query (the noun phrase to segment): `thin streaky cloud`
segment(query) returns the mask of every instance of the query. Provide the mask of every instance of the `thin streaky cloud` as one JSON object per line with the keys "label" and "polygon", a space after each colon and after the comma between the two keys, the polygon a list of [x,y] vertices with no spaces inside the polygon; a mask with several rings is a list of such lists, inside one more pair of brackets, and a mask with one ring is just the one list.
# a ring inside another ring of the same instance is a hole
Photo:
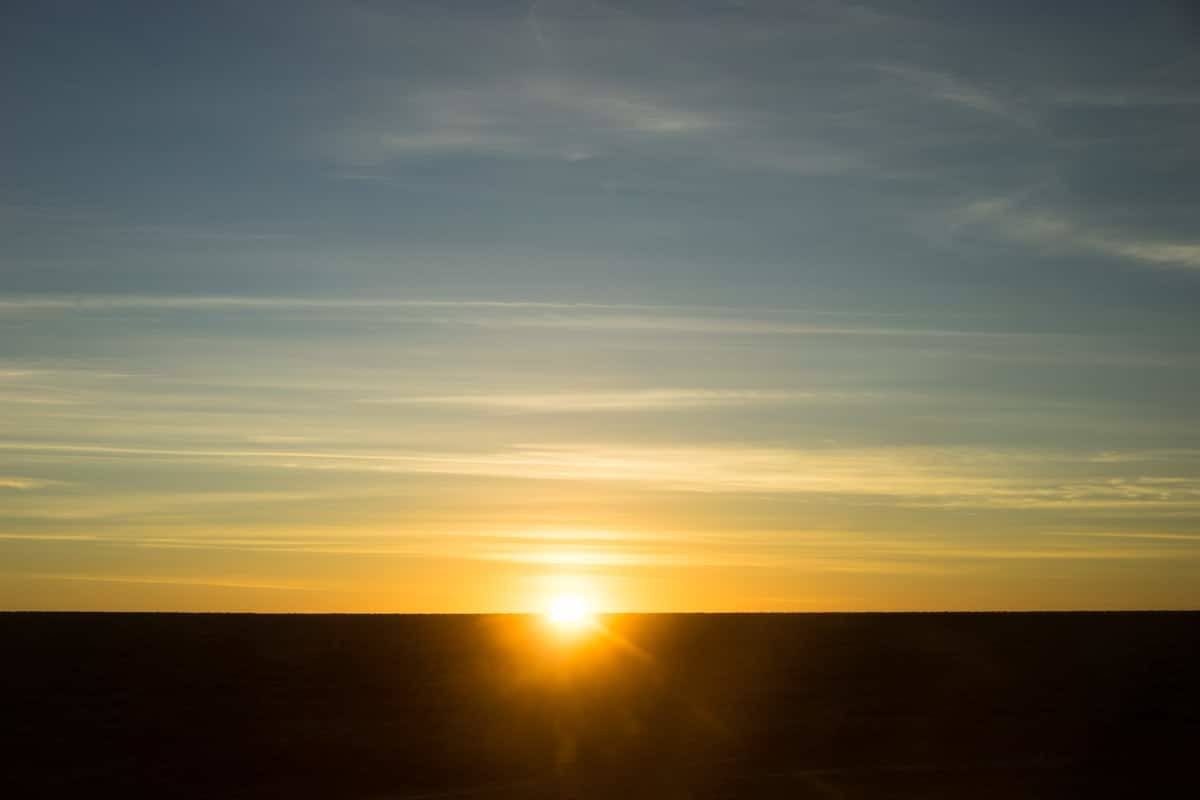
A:
{"label": "thin streaky cloud", "polygon": [[710,317],[667,315],[589,315],[584,313],[569,315],[542,314],[519,317],[478,317],[467,321],[481,326],[504,327],[553,328],[611,331],[635,330],[722,335],[890,337],[896,336],[986,338],[1027,338],[1038,334],[1021,331],[988,331],[947,328],[917,328],[807,324],[748,318]]}
{"label": "thin streaky cloud", "polygon": [[779,390],[738,390],[646,389],[625,391],[527,394],[501,394],[402,396],[360,399],[361,403],[406,405],[453,406],[520,412],[541,412],[564,413],[600,411],[632,411],[778,403],[818,399],[833,399],[833,395]]}
{"label": "thin streaky cloud", "polygon": [[0,490],[9,490],[26,491],[35,490],[60,485],[61,482],[32,478],[16,476],[0,476]]}
{"label": "thin streaky cloud", "polygon": [[[1144,548],[1098,549],[1090,546],[1076,549],[1033,548],[1023,549],[978,549],[956,548],[931,548],[920,550],[923,555],[932,558],[988,561],[992,560],[1009,561],[1065,560],[1102,561],[1170,560],[1181,556],[1176,548],[1156,550]],[[893,547],[892,552],[898,553],[914,551]],[[1200,551],[1194,557],[1200,559]]]}
{"label": "thin streaky cloud", "polygon": [[526,15],[526,19],[530,32],[540,51],[543,57],[548,61],[552,60],[553,56],[549,43],[542,29],[537,10],[538,0],[529,0]]}
{"label": "thin streaky cloud", "polygon": [[578,308],[623,310],[655,307],[637,305],[560,302],[480,300],[398,299],[214,295],[121,295],[81,294],[77,295],[29,295],[0,297],[0,310],[16,311],[99,310],[151,310],[227,308],[232,309],[246,308],[254,310],[277,308],[285,309],[328,308],[336,309],[476,308],[498,308],[565,309]]}
{"label": "thin streaky cloud", "polygon": [[[150,448],[7,441],[0,449],[48,456],[110,458],[151,458],[169,461],[221,460],[268,467],[455,475],[479,478],[498,477],[561,482],[612,482],[637,485],[655,491],[737,494],[793,494],[877,498],[912,507],[1037,509],[1140,509],[1148,511],[1200,510],[1200,476],[1172,475],[1170,482],[1146,482],[1138,478],[1078,479],[1068,470],[1058,476],[1015,478],[1008,473],[1023,465],[1052,462],[1055,454],[1039,451],[1002,451],[981,449],[904,447],[811,450],[776,448],[712,447],[647,448],[589,444],[521,445],[490,451],[423,451],[361,452]],[[1057,461],[1069,468],[1087,459],[1058,453]]]}
{"label": "thin streaky cloud", "polygon": [[[500,309],[567,311],[632,311],[677,313],[682,312],[738,315],[750,312],[757,316],[817,316],[853,319],[923,319],[927,313],[909,310],[816,306],[726,305],[695,303],[614,303],[579,301],[507,300],[474,298],[450,299],[439,298],[237,295],[85,294],[0,294],[0,311],[120,310],[227,309],[267,310],[272,309],[416,309],[427,308]],[[949,309],[938,316],[968,323],[981,319],[999,319],[1002,315],[998,312],[974,311],[966,312]],[[18,377],[42,370],[3,368],[0,377]],[[81,373],[122,377],[124,373],[78,368]]]}
{"label": "thin streaky cloud", "polygon": [[881,72],[901,79],[929,97],[978,112],[1000,118],[1023,127],[1036,128],[1036,120],[1029,110],[1013,102],[1004,100],[994,93],[947,73],[901,64],[882,64],[875,67]]}
{"label": "thin streaky cloud", "polygon": [[343,488],[282,491],[204,491],[148,493],[138,492],[97,495],[74,495],[69,502],[25,508],[13,506],[9,513],[18,513],[22,518],[66,521],[149,518],[158,515],[183,513],[198,514],[214,510],[224,511],[238,508],[281,507],[330,500],[361,501],[372,498],[386,498],[394,495],[394,491],[384,487],[347,487]]}
{"label": "thin streaky cloud", "polygon": [[784,315],[795,314],[832,316],[898,318],[915,315],[910,312],[890,311],[866,311],[850,308],[843,311],[826,308],[717,305],[688,303],[674,304],[522,300],[353,297],[318,296],[211,295],[101,294],[90,293],[70,295],[50,294],[0,295],[0,311],[120,310],[223,309],[359,309],[415,309],[428,308],[499,309],[629,311],[752,312],[767,315]]}
{"label": "thin streaky cloud", "polygon": [[1164,532],[1089,532],[1055,531],[1049,535],[1086,538],[1104,538],[1136,540],[1163,541],[1174,541],[1190,543],[1200,543],[1200,534],[1187,534]]}
{"label": "thin streaky cloud", "polygon": [[1096,89],[1092,88],[1075,88],[1059,89],[1048,94],[1047,98],[1049,102],[1065,106],[1092,106],[1104,108],[1131,109],[1178,106],[1186,107],[1200,105],[1200,93],[1181,91],[1164,91],[1151,85],[1142,87]]}
{"label": "thin streaky cloud", "polygon": [[32,391],[0,391],[0,405],[13,404],[41,406],[73,406],[86,405],[87,401],[79,398],[67,397],[57,394]]}
{"label": "thin streaky cloud", "polygon": [[[122,311],[225,310],[234,311],[287,310],[436,311],[450,309],[485,312],[460,316],[431,315],[413,321],[441,324],[520,328],[553,328],[620,331],[652,330],[681,333],[798,336],[811,335],[885,337],[899,336],[930,337],[1025,338],[1039,334],[1023,331],[990,331],[948,327],[942,328],[800,323],[767,318],[785,314],[839,316],[837,311],[775,308],[762,309],[731,306],[610,304],[579,302],[476,300],[306,298],[302,297],[81,295],[76,297],[58,296],[27,296],[0,298],[0,312],[21,313],[89,311]],[[847,314],[858,319],[878,316],[895,321],[899,314]],[[712,313],[706,316],[678,314],[681,310]],[[738,313],[753,312],[756,316],[732,316]],[[519,317],[505,312],[526,312]]]}
{"label": "thin streaky cloud", "polygon": [[173,586],[194,586],[216,588],[317,592],[324,588],[310,583],[281,584],[277,583],[248,582],[215,578],[175,578],[151,576],[99,575],[60,573],[23,573],[16,576],[25,579],[110,583],[143,584]]}
{"label": "thin streaky cloud", "polygon": [[[739,566],[767,568],[775,566],[782,550],[743,540],[707,546],[689,546],[685,551],[669,539],[653,543],[631,541],[599,542],[585,546],[568,543],[520,542],[502,543],[457,536],[399,537],[374,541],[348,541],[338,536],[300,540],[276,539],[217,538],[201,536],[163,538],[38,536],[15,537],[51,541],[98,543],[142,549],[177,551],[216,551],[275,554],[294,553],[345,556],[423,557],[443,559],[514,562],[550,566],[633,567]],[[911,573],[945,574],[963,571],[963,564],[1011,561],[1152,561],[1200,557],[1200,549],[1193,553],[1176,547],[1156,548],[1141,544],[1100,549],[1090,545],[1075,547],[1036,545],[1009,547],[948,545],[944,543],[848,537],[836,542],[796,540],[785,547],[805,569],[818,572]]]}
{"label": "thin streaky cloud", "polygon": [[117,541],[97,534],[73,534],[51,533],[11,533],[5,532],[0,534],[0,540],[9,541],[43,541],[52,542],[56,541],[75,542],[96,542]]}
{"label": "thin streaky cloud", "polygon": [[654,141],[697,135],[730,124],[707,112],[682,107],[669,98],[651,96],[627,86],[609,86],[594,82],[543,77],[495,81],[485,85],[410,92],[399,108],[372,116],[347,119],[317,145],[339,165],[370,168],[405,159],[448,158],[465,154],[501,158],[546,158],[556,161],[580,161],[617,150],[646,146],[645,136]]}
{"label": "thin streaky cloud", "polygon": [[1200,241],[1173,241],[1140,237],[1114,228],[1089,225],[1075,221],[1055,211],[1019,207],[1012,198],[1001,197],[978,200],[967,205],[960,215],[966,221],[984,224],[1003,235],[1017,241],[1035,244],[1067,247],[1140,263],[1145,266],[1193,270],[1200,269]]}

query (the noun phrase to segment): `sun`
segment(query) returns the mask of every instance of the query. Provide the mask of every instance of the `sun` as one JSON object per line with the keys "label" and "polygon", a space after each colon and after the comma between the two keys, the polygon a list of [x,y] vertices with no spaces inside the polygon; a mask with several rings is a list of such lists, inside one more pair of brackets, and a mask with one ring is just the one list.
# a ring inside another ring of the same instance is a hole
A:
{"label": "sun", "polygon": [[549,602],[544,613],[545,621],[554,629],[565,634],[577,633],[594,626],[596,622],[595,615],[590,603],[582,596],[574,594],[561,594],[553,597]]}

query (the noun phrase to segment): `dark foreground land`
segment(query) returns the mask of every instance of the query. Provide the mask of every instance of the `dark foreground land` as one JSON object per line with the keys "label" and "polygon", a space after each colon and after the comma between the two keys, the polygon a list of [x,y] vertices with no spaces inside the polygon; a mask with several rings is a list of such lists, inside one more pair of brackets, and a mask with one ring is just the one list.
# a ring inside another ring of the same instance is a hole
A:
{"label": "dark foreground land", "polygon": [[610,618],[609,631],[568,643],[554,639],[535,618],[494,617],[0,614],[0,797],[93,797],[448,798],[1059,798],[1198,796],[1200,772],[1200,613],[1142,614],[695,615]]}

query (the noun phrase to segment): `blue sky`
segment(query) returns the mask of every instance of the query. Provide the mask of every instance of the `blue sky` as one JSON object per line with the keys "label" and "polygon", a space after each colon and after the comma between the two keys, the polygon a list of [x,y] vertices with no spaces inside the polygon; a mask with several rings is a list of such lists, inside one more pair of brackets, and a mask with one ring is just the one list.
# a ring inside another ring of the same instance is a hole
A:
{"label": "blue sky", "polygon": [[0,41],[6,111],[0,153],[0,602],[6,607],[449,610],[533,607],[549,585],[578,585],[610,607],[704,609],[1194,607],[1200,598],[1200,237],[1199,15],[1188,3],[542,3],[26,3],[11,7]]}

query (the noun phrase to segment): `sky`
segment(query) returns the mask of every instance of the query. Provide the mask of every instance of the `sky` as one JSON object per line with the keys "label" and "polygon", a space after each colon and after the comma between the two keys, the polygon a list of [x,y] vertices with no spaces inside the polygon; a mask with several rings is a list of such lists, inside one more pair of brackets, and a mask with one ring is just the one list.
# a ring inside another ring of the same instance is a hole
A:
{"label": "sky", "polygon": [[555,592],[578,592],[603,610],[783,611],[1200,608],[1200,12],[1189,2],[520,2],[34,2],[7,3],[0,48],[0,609],[444,612],[536,610]]}

